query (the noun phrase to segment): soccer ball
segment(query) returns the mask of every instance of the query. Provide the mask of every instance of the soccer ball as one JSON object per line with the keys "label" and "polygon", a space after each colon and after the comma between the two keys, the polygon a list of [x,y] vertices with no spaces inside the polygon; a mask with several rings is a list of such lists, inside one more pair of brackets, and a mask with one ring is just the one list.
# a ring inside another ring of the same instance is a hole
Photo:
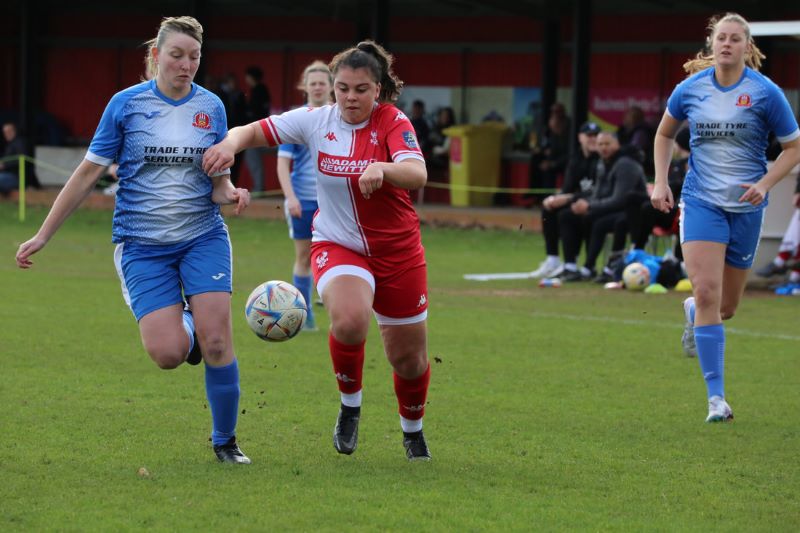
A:
{"label": "soccer ball", "polygon": [[635,262],[626,266],[623,272],[623,281],[627,289],[632,290],[644,290],[650,283],[650,273],[648,268],[641,263]]}
{"label": "soccer ball", "polygon": [[276,342],[285,341],[295,336],[301,329],[307,317],[307,307],[304,298],[298,289],[285,281],[272,280],[261,284],[253,290],[247,300],[245,314],[248,325],[257,336],[264,340]]}

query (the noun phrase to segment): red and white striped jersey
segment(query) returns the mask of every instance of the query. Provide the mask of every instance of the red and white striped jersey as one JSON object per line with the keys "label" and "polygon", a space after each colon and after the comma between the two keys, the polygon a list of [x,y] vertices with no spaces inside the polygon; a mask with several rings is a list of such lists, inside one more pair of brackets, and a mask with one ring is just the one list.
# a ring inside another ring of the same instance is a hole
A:
{"label": "red and white striped jersey", "polygon": [[371,162],[397,162],[411,158],[424,161],[412,124],[400,110],[389,104],[377,104],[366,122],[354,125],[345,123],[336,104],[315,108],[300,108],[261,120],[260,124],[270,146],[284,143],[305,144],[316,161],[317,171],[317,192],[319,208],[313,223],[313,242],[332,241],[367,256],[379,256],[417,249],[421,244],[418,218],[410,200],[409,192],[384,181],[382,187],[365,199],[359,190],[358,179]]}

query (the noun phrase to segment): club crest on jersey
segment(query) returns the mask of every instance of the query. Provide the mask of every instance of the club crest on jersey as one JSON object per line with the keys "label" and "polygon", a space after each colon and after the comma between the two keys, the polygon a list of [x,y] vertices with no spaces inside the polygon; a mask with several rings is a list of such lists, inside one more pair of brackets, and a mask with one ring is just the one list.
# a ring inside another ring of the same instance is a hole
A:
{"label": "club crest on jersey", "polygon": [[209,115],[203,112],[199,112],[194,115],[193,123],[192,121],[192,126],[202,129],[210,129],[211,125],[211,120]]}
{"label": "club crest on jersey", "polygon": [[748,93],[744,93],[739,95],[736,102],[736,106],[739,107],[751,107],[752,103],[751,102],[751,97]]}
{"label": "club crest on jersey", "polygon": [[405,131],[402,133],[404,141],[406,145],[409,149],[418,149],[418,143],[415,135],[413,131]]}
{"label": "club crest on jersey", "polygon": [[338,141],[334,132],[330,131],[323,137],[325,138],[329,141],[335,142],[339,142]]}
{"label": "club crest on jersey", "polygon": [[378,139],[378,134],[376,130],[372,130],[370,136],[370,143],[377,146],[379,144]]}

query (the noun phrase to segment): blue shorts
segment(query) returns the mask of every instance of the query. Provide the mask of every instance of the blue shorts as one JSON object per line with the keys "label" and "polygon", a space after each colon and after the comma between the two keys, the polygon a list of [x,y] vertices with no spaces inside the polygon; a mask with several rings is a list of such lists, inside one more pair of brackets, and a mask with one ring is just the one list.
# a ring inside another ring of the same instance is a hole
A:
{"label": "blue shorts", "polygon": [[189,241],[165,245],[147,245],[131,242],[118,244],[115,251],[114,260],[121,281],[123,296],[138,321],[147,314],[162,308],[181,303],[193,295],[209,292],[232,292],[232,252],[227,228],[223,226]]}
{"label": "blue shorts", "polygon": [[727,245],[725,260],[726,264],[741,269],[748,269],[752,266],[758,246],[764,213],[764,209],[743,213],[726,211],[721,208],[692,197],[682,197],[680,205],[680,244],[691,241],[703,241],[723,243]]}
{"label": "blue shorts", "polygon": [[301,217],[297,218],[293,217],[285,207],[284,210],[289,228],[289,237],[296,240],[310,240],[312,237],[312,226],[314,215],[318,209],[318,204],[314,201],[301,201],[302,212]]}

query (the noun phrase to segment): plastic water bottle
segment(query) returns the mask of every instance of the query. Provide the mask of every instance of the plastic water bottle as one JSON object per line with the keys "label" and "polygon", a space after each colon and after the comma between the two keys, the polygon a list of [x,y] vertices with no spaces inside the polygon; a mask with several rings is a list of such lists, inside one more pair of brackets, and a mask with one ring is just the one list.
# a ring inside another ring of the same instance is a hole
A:
{"label": "plastic water bottle", "polygon": [[545,278],[540,280],[538,286],[541,287],[554,287],[556,288],[561,287],[562,283],[561,279],[553,277],[555,278]]}

